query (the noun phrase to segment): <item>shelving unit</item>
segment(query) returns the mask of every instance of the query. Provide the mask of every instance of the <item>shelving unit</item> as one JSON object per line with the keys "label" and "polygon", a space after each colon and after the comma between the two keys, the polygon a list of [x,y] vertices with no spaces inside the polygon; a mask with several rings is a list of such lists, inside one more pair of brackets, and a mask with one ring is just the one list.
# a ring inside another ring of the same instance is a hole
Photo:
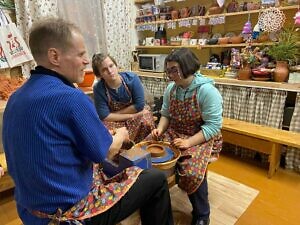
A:
{"label": "shelving unit", "polygon": [[[171,20],[161,20],[143,23],[139,23],[134,26],[138,26],[155,24],[165,24],[171,22],[177,22],[186,20],[190,20],[197,19],[195,20],[203,19],[207,19],[211,18],[224,16],[225,17],[238,16],[242,15],[257,14],[264,11],[266,9],[261,9],[257,10],[245,11],[229,13],[224,13],[212,15],[199,16],[183,18],[179,19]],[[291,10],[297,10],[299,6],[295,5],[291,5],[293,6],[286,6],[278,7],[279,9],[284,11]],[[152,1],[145,1],[148,2],[154,2]],[[141,17],[143,17],[142,15]]]}
{"label": "shelving unit", "polygon": [[[192,32],[195,34],[190,38],[194,39],[198,39],[202,37],[198,33],[199,22],[194,25],[191,21],[191,26],[188,27],[180,26],[178,22],[188,20],[206,20],[205,24],[208,25],[208,21],[210,18],[221,17],[225,17],[225,23],[210,26],[209,36],[219,33],[222,37],[229,33],[233,33],[238,36],[241,32],[245,23],[250,19],[253,28],[258,21],[259,14],[267,9],[264,9],[226,13],[224,8],[224,13],[212,15],[198,16],[184,18],[172,20],[159,20],[151,22],[135,24],[138,26],[151,25],[151,24],[159,26],[161,24],[165,26],[167,38],[175,37],[185,32]],[[191,49],[198,57],[202,65],[206,65],[209,61],[210,57],[215,54],[220,56],[232,48],[242,48],[248,45],[246,43],[234,44],[225,44],[203,45],[199,45],[198,43],[195,45],[150,45],[145,46],[140,45],[136,46],[136,50],[138,50],[144,54],[168,54],[173,49],[184,47]],[[195,0],[188,0],[179,2],[175,1],[164,4],[171,7],[176,10],[186,7],[190,8],[194,5],[204,5],[207,11],[210,6],[212,1],[208,0],[204,0],[200,2]],[[282,6],[277,8],[283,11],[286,17],[284,27],[290,27],[295,23],[293,18],[298,9],[298,5],[291,5],[289,6]],[[149,30],[140,30],[138,32],[139,40],[144,40],[148,37],[154,37],[156,32]],[[254,47],[258,46],[262,48],[265,46],[270,46],[277,42],[270,41],[258,43],[250,43]],[[176,22],[175,28],[169,28],[164,24]],[[232,1],[230,0],[225,0],[225,8]],[[245,2],[242,0],[238,0],[239,4]],[[154,5],[154,0],[146,2],[152,2]],[[141,2],[140,0],[135,2]]]}
{"label": "shelving unit", "polygon": [[[189,48],[197,49],[212,48],[225,48],[240,47],[244,47],[248,44],[244,43],[240,43],[242,44],[226,44],[208,45],[187,45],[181,46],[183,45],[177,46],[170,46],[172,45],[166,46],[136,46],[136,49],[171,49],[184,47]],[[250,45],[255,46],[269,46],[275,44],[272,42],[265,42],[263,43],[253,43]]]}
{"label": "shelving unit", "polygon": [[[251,87],[268,89],[281,90],[293,92],[300,92],[300,83],[296,84],[284,83],[276,82],[264,81],[244,80],[239,80],[231,78],[220,77],[214,76],[206,76],[212,78],[217,84],[221,84],[235,86]],[[164,73],[143,72],[141,71],[132,71],[142,77],[155,78],[159,78],[164,79]]]}
{"label": "shelving unit", "polygon": [[135,0],[134,3],[136,4],[140,4],[149,3],[153,2],[153,0]]}

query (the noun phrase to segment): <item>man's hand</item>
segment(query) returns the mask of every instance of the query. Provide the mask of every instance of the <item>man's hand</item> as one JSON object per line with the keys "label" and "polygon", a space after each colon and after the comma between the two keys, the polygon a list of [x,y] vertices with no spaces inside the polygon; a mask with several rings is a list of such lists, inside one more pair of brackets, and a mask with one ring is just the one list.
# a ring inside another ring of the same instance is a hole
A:
{"label": "man's hand", "polygon": [[126,127],[123,127],[115,129],[115,134],[113,134],[119,136],[117,137],[122,137],[124,138],[123,141],[129,141],[129,135],[128,131]]}
{"label": "man's hand", "polygon": [[126,127],[121,127],[121,128],[114,129],[115,133],[113,136],[113,141],[111,145],[108,153],[107,158],[111,160],[115,157],[115,155],[119,154],[121,147],[123,143],[124,142],[129,140],[129,135],[128,131]]}

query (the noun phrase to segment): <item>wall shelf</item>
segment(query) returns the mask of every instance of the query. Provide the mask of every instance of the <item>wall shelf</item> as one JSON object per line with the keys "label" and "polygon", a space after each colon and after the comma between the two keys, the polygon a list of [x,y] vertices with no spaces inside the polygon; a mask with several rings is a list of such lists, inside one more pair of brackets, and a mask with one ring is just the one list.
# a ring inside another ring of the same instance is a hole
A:
{"label": "wall shelf", "polygon": [[[241,80],[230,78],[223,78],[215,76],[206,76],[215,80],[216,83],[219,84],[235,86],[253,87],[258,88],[272,89],[288,91],[293,92],[300,92],[300,83],[294,84],[287,83],[283,82],[263,81],[245,80]],[[143,77],[156,78],[164,79],[164,73],[157,73],[138,71],[132,71],[135,73],[139,76]]]}
{"label": "wall shelf", "polygon": [[168,49],[181,48],[183,47],[197,49],[201,49],[201,46],[199,45],[189,45],[181,46],[183,45],[177,46],[166,45],[162,46],[136,46],[136,49]]}
{"label": "wall shelf", "polygon": [[[171,20],[161,20],[143,23],[139,23],[135,24],[135,26],[139,26],[155,24],[164,24],[170,22],[177,22],[186,20],[201,19],[208,19],[210,18],[223,16],[225,17],[242,15],[255,14],[256,14],[265,10],[266,9],[260,9],[258,10],[244,11],[240,12],[228,13],[224,13],[212,15],[199,16],[183,18],[179,19]],[[296,10],[298,9],[298,5],[293,5],[291,6],[285,6],[279,7],[277,8],[284,11],[289,10]],[[146,17],[144,16],[139,16],[142,17]],[[146,16],[150,16],[152,15],[148,15]]]}
{"label": "wall shelf", "polygon": [[153,0],[135,0],[134,3],[137,4],[141,4],[153,2]]}
{"label": "wall shelf", "polygon": [[[239,44],[229,44],[205,45],[187,45],[173,46],[167,45],[169,46],[136,46],[136,49],[168,49],[181,48],[183,47],[197,49],[214,48],[225,48],[240,47],[244,47],[248,44],[246,43],[241,43]],[[251,46],[269,46],[274,44],[276,42],[265,42],[261,43],[252,43]]]}

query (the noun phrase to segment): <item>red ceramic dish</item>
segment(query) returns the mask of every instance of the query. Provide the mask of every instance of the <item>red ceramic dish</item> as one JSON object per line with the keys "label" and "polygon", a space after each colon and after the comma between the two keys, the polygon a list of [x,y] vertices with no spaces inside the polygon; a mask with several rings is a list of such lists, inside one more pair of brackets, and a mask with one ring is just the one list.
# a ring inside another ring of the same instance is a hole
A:
{"label": "red ceramic dish", "polygon": [[256,76],[266,76],[270,75],[270,72],[266,71],[264,71],[257,69],[252,69],[252,74]]}

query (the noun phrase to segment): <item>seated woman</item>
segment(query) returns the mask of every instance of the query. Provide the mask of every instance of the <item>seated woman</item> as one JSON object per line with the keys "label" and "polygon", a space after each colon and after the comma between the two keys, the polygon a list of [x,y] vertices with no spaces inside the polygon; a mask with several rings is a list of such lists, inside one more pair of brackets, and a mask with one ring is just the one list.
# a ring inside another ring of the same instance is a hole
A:
{"label": "seated woman", "polygon": [[152,113],[149,106],[145,105],[144,90],[141,82],[139,78],[136,74],[129,72],[118,72],[117,63],[111,56],[99,53],[94,55],[92,59],[92,65],[93,71],[97,78],[99,78],[99,82],[94,87],[94,98],[96,109],[100,118],[104,123],[108,129],[112,131],[116,128],[125,126],[128,130],[130,139],[136,143],[137,143],[144,139],[151,131],[155,127]]}
{"label": "seated woman", "polygon": [[187,192],[190,201],[193,209],[192,214],[193,216],[192,225],[209,225],[210,208],[208,200],[208,190],[206,172],[209,161],[217,158],[222,146],[222,139],[220,131],[222,124],[222,98],[219,92],[214,85],[213,80],[204,77],[198,72],[200,63],[195,54],[189,48],[180,48],[169,54],[165,60],[165,69],[167,78],[170,82],[164,94],[160,120],[158,125],[147,138],[166,141],[171,143],[181,150],[181,157],[177,163],[178,187]]}

